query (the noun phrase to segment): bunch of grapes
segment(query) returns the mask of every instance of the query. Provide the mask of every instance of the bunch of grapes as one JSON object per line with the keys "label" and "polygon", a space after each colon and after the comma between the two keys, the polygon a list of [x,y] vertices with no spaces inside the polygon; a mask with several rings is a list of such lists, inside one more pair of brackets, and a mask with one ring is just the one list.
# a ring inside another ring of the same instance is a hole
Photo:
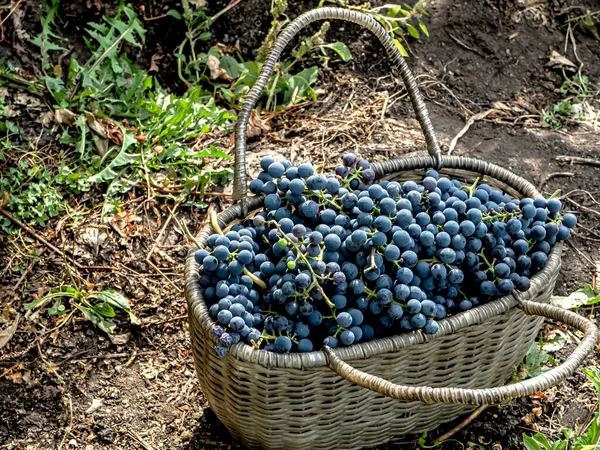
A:
{"label": "bunch of grapes", "polygon": [[375,173],[366,160],[348,153],[332,175],[318,175],[309,163],[295,165],[269,157],[261,159],[262,173],[248,185],[252,193],[264,196],[264,210],[234,226],[227,233],[209,236],[207,249],[196,251],[195,257],[200,266],[200,284],[212,318],[216,323],[212,331],[218,339],[217,355],[224,356],[228,347],[241,340],[258,348],[281,353],[313,351],[327,345],[331,347],[346,346],[393,334],[418,330],[434,335],[439,329],[437,321],[516,291],[524,292],[530,288],[530,278],[544,267],[553,244],[568,238],[577,221],[573,214],[560,215],[561,203],[558,199],[516,199],[477,181],[471,185],[439,176],[435,170],[427,171],[421,183],[386,181],[374,183]]}

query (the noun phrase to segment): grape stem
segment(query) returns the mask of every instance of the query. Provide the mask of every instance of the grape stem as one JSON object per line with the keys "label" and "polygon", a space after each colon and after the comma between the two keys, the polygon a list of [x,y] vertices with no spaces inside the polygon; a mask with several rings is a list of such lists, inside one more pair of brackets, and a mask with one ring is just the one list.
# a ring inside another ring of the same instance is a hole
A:
{"label": "grape stem", "polygon": [[283,239],[287,240],[289,245],[291,245],[296,250],[296,254],[303,260],[311,274],[313,279],[313,282],[317,288],[323,296],[323,298],[335,316],[335,306],[328,297],[324,290],[318,281],[317,282],[318,277],[314,271],[305,255],[302,252],[299,246],[288,237],[281,229],[278,223],[274,221],[269,222],[276,227],[283,237]]}
{"label": "grape stem", "polygon": [[469,197],[470,199],[473,195],[473,192],[475,189],[479,181],[479,177],[477,177],[472,185],[468,186],[464,185],[459,188],[461,189],[469,192]]}
{"label": "grape stem", "polygon": [[[216,211],[211,210],[209,216],[210,214],[210,223],[213,228],[220,236],[224,236],[224,234],[220,227],[218,223]],[[253,280],[252,281],[259,286],[264,290],[267,290],[267,285],[253,274],[244,266],[243,273]]]}
{"label": "grape stem", "polygon": [[375,248],[374,246],[371,250],[370,261],[371,259],[371,264],[365,271],[377,270],[377,266],[375,262]]}

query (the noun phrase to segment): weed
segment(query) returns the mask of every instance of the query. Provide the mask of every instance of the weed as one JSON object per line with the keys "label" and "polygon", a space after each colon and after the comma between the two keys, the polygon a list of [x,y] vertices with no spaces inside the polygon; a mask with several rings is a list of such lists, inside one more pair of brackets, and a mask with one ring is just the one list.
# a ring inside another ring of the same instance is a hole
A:
{"label": "weed", "polygon": [[542,110],[542,121],[548,124],[554,129],[560,129],[567,122],[574,122],[585,121],[588,116],[594,116],[595,112],[590,103],[600,95],[600,90],[596,90],[591,84],[587,76],[583,75],[576,75],[569,79],[565,79],[558,91],[566,97],[558,103],[553,106],[551,110]]}
{"label": "weed", "polygon": [[573,292],[567,296],[552,296],[550,301],[554,305],[567,309],[575,309],[581,307],[589,306],[600,303],[600,294],[595,291],[590,284],[586,284],[583,288]]}
{"label": "weed", "polygon": [[39,299],[24,305],[25,310],[33,310],[46,307],[45,312],[51,316],[60,316],[73,313],[78,310],[82,312],[85,317],[100,329],[109,334],[113,332],[117,325],[111,319],[116,316],[115,309],[123,311],[127,313],[131,322],[135,324],[140,324],[139,319],[132,313],[128,299],[121,294],[113,290],[106,290],[99,292],[83,292],[79,288],[71,286],[65,286],[56,289]]}
{"label": "weed", "polygon": [[45,0],[43,0],[43,9],[40,9],[40,23],[42,27],[41,33],[28,41],[39,47],[42,60],[42,69],[47,70],[52,67],[49,52],[54,51],[65,51],[65,48],[56,43],[58,41],[67,41],[65,39],[55,33],[51,28],[56,27],[56,21],[60,0],[51,0],[50,4]]}
{"label": "weed", "polygon": [[406,4],[399,5],[395,4],[386,4],[376,7],[372,7],[369,2],[359,6],[350,5],[348,0],[321,0],[318,6],[322,6],[326,3],[332,3],[340,5],[350,9],[354,9],[368,14],[382,24],[403,56],[408,57],[409,55],[407,49],[409,42],[409,36],[413,39],[419,39],[422,34],[429,37],[429,32],[422,18],[429,15],[424,6],[425,0],[420,0],[413,6]]}
{"label": "weed", "polygon": [[[102,23],[89,23],[84,40],[90,56],[85,60],[74,55],[65,74],[57,72],[40,78],[41,84],[22,79],[11,66],[0,67],[0,78],[4,83],[25,88],[31,92],[46,94],[54,105],[55,119],[63,129],[59,142],[67,151],[61,153],[60,164],[48,168],[28,155],[20,156],[25,152],[5,140],[0,155],[0,164],[5,160],[12,168],[0,177],[0,189],[8,193],[10,198],[9,208],[16,217],[34,225],[44,226],[48,220],[66,209],[65,195],[69,192],[76,194],[90,190],[95,185],[105,186],[103,217],[118,208],[118,196],[140,184],[158,189],[168,187],[168,198],[194,191],[203,194],[207,184],[227,182],[233,176],[230,168],[214,168],[209,165],[209,159],[228,159],[228,155],[211,146],[207,148],[197,147],[197,142],[202,135],[217,129],[231,130],[234,115],[218,105],[212,95],[199,85],[194,85],[181,96],[166,93],[146,71],[135,66],[125,53],[126,48],[142,48],[145,36],[143,25],[132,7],[121,3],[113,17],[104,17]],[[55,23],[57,2],[53,1],[42,15],[43,32],[34,39],[36,45],[47,50],[55,49],[47,42],[56,35],[49,33],[49,26]],[[0,122],[0,132],[15,134],[18,130],[8,121]],[[5,111],[0,104],[0,115]]]}
{"label": "weed", "polygon": [[[598,409],[590,423],[582,430],[578,434],[573,430],[568,428],[562,430],[564,438],[558,438],[551,443],[546,436],[540,433],[530,436],[523,434],[523,441],[524,445],[527,450],[595,450],[599,448],[600,444],[600,409]],[[598,394],[600,394],[600,372],[596,369],[583,369],[586,375]]]}

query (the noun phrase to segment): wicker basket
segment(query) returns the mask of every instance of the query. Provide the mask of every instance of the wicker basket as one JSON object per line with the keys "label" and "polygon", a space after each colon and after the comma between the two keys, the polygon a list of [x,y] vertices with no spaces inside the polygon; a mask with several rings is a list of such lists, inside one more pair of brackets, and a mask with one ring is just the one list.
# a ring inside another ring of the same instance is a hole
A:
{"label": "wicker basket", "polygon": [[[196,247],[190,250],[185,265],[185,291],[189,309],[189,322],[196,368],[202,389],[213,410],[234,436],[250,447],[273,449],[349,449],[375,446],[399,435],[421,432],[453,419],[481,404],[490,404],[543,390],[567,378],[595,346],[597,329],[593,323],[576,314],[547,305],[560,267],[561,246],[556,244],[550,254],[546,267],[532,278],[532,286],[522,299],[520,295],[508,296],[440,321],[440,332],[433,336],[412,332],[339,349],[282,355],[255,349],[241,342],[233,346],[224,358],[216,357],[211,329],[213,324],[200,291],[199,268],[193,256]],[[235,191],[237,203],[219,215],[218,220],[222,227],[262,204],[262,197],[247,198],[244,156],[246,129],[250,112],[265,87],[273,67],[287,43],[302,28],[314,20],[334,18],[359,23],[372,31],[383,44],[407,87],[418,119],[424,131],[430,155],[400,159],[372,165],[380,179],[418,179],[426,167],[438,167],[443,173],[469,181],[476,178],[518,196],[539,197],[539,192],[527,181],[498,166],[471,158],[442,156],[425,108],[413,78],[404,60],[383,28],[369,16],[337,8],[321,8],[301,15],[288,26],[279,37],[241,111],[236,128]],[[585,336],[576,350],[563,364],[535,378],[504,386],[534,340],[544,317],[559,320],[584,332]],[[197,240],[200,246],[206,246],[207,237],[216,231],[210,225],[202,230]]]}

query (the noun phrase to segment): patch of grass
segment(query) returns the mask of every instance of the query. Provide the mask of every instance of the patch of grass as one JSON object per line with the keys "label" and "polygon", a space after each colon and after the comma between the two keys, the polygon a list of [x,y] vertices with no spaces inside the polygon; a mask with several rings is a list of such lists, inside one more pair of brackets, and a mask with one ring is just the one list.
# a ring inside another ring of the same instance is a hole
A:
{"label": "patch of grass", "polygon": [[[179,76],[188,88],[183,95],[169,94],[144,70],[134,64],[126,55],[145,46],[146,29],[131,5],[121,2],[113,16],[106,16],[98,23],[88,23],[82,39],[87,52],[73,52],[66,71],[54,62],[63,40],[59,33],[58,0],[45,0],[39,15],[41,31],[30,41],[41,53],[40,69],[45,75],[33,81],[21,77],[15,67],[0,62],[0,85],[22,88],[34,95],[45,97],[52,106],[56,124],[51,131],[60,135],[60,164],[50,167],[32,159],[36,150],[32,143],[25,150],[9,142],[19,130],[9,121],[0,122],[0,131],[9,135],[0,157],[16,166],[1,177],[0,188],[11,198],[8,207],[17,218],[34,225],[45,226],[48,220],[67,210],[67,196],[101,188],[104,196],[103,219],[118,210],[121,195],[136,187],[152,190],[156,197],[164,196],[174,201],[191,192],[201,196],[211,183],[223,184],[234,176],[229,164],[220,162],[231,157],[213,146],[201,146],[202,136],[219,130],[230,131],[238,108],[260,72],[262,61],[244,61],[221,45],[206,49],[212,23],[242,0],[232,0],[227,7],[209,18],[206,8],[182,1],[182,11],[170,10],[167,14],[183,22],[188,31],[176,54]],[[303,40],[291,53],[291,57],[278,64],[265,92],[265,110],[277,110],[316,97],[313,87],[317,80],[319,70],[311,62],[327,65],[332,56],[348,62],[351,58],[348,48],[340,42],[327,43],[325,39],[329,24],[325,22],[318,33]],[[289,20],[285,14],[287,3],[283,0],[272,0],[273,23],[269,36],[274,37]],[[261,52],[266,53],[273,39],[267,38]],[[5,222],[3,230],[7,231],[11,226]],[[206,206],[201,202],[194,202],[199,207]]]}

